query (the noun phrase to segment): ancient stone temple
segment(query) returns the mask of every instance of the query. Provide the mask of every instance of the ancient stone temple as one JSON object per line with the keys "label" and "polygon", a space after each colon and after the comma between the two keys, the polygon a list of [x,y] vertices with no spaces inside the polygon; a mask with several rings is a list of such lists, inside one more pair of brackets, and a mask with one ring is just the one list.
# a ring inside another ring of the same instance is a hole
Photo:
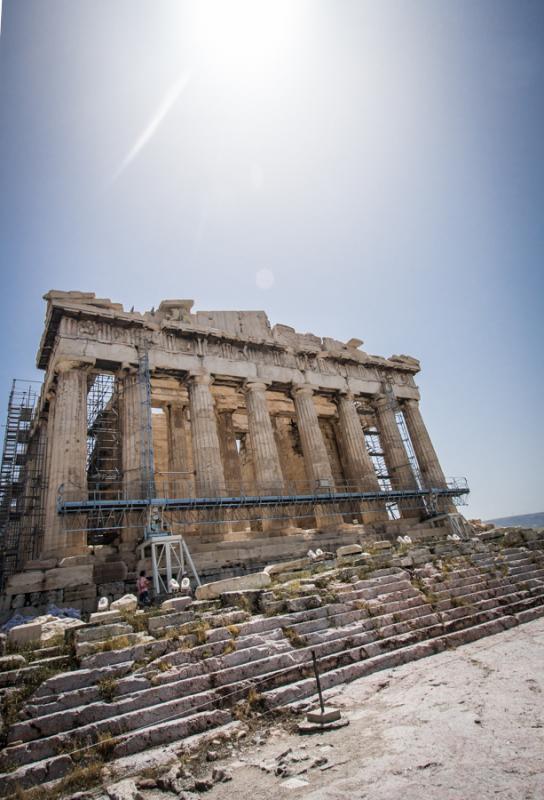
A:
{"label": "ancient stone temple", "polygon": [[34,594],[40,602],[58,599],[92,607],[97,591],[114,596],[122,593],[148,555],[142,544],[150,529],[183,535],[203,574],[239,573],[275,558],[290,558],[312,545],[323,546],[397,535],[426,520],[455,516],[455,504],[467,490],[463,483],[447,481],[419,410],[418,360],[402,354],[385,358],[367,354],[358,338],[344,342],[297,331],[285,325],[271,326],[264,311],[193,311],[191,300],[166,300],[155,310],[139,313],[90,293],[51,291],[46,295],[47,313],[36,362],[46,375],[34,402],[11,403],[2,476],[2,570],[9,597]]}

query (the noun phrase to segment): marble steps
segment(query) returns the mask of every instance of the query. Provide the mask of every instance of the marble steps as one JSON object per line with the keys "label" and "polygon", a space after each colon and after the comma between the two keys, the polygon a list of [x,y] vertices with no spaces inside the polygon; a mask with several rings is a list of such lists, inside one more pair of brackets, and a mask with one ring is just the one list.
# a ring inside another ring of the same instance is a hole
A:
{"label": "marble steps", "polygon": [[[282,697],[301,698],[316,691],[312,679],[301,682],[307,688],[300,692],[300,671],[304,664],[309,664],[309,648],[292,653],[294,664],[282,667],[286,660],[265,660],[258,666],[249,661],[249,669],[227,672],[223,670],[222,685],[210,692],[201,692],[188,698],[177,698],[170,703],[162,703],[131,713],[137,716],[105,720],[98,724],[78,727],[77,736],[96,736],[98,732],[116,734],[120,740],[116,747],[116,756],[138,752],[143,749],[180,738],[190,729],[194,732],[212,724],[219,724],[215,711],[202,711],[203,704],[208,707],[243,698],[249,686],[256,680],[264,691],[265,703],[278,701],[278,692],[288,692]],[[490,620],[488,615],[468,615],[466,619],[456,620],[454,629],[434,624],[408,633],[372,640],[353,648],[353,632],[330,652],[331,642],[316,643],[322,667],[325,687],[349,679],[376,669],[439,651],[448,641],[460,643],[504,628],[505,619],[514,619],[504,607],[494,612],[502,615]],[[59,748],[70,749],[70,732],[43,739],[10,748],[9,757],[18,759],[19,763],[37,761],[26,772],[19,770],[19,778],[28,785],[43,770],[48,759],[66,759],[57,755]],[[164,722],[165,714],[186,714],[182,718]],[[525,609],[519,613],[539,614],[544,611],[542,606],[538,609]],[[127,731],[127,723],[139,725],[137,731]],[[364,662],[357,664],[363,654],[362,646],[366,657]],[[202,717],[203,713],[209,715],[205,723]],[[201,709],[197,714],[190,713],[197,708]],[[63,764],[57,762],[56,769],[60,769]],[[48,766],[49,774],[55,765]],[[141,728],[142,722],[146,723],[143,732]],[[286,683],[290,685],[286,688],[281,686]]]}
{"label": "marble steps", "polygon": [[[151,707],[166,705],[177,713],[188,710],[185,703],[196,691],[198,699],[208,690],[227,684],[233,684],[288,667],[293,660],[298,661],[303,658],[306,647],[296,652],[279,653],[260,659],[255,659],[231,666],[218,659],[213,666],[217,667],[217,671],[187,678],[174,682],[144,689],[111,703],[97,702],[22,722],[13,726],[10,735],[10,741],[21,739],[28,741],[48,734],[71,730],[77,721],[80,730],[92,722],[96,724],[115,719],[118,726],[121,719],[123,727],[130,726],[133,713],[145,708],[147,714]],[[363,630],[350,627],[346,634],[351,638],[359,632],[369,633],[369,625],[380,638],[389,633],[388,627],[397,634],[409,632],[389,614],[365,619]],[[476,611],[461,618],[450,620],[443,625],[445,629],[459,629],[475,621],[479,624],[505,612],[505,604],[495,609],[483,612]],[[436,614],[425,615],[426,608],[421,607],[421,615],[436,624],[437,620]],[[323,618],[312,622],[324,623],[324,628],[328,627],[329,618]],[[408,628],[411,634],[420,627],[417,622]],[[344,642],[339,638],[334,648],[337,652]],[[174,691],[176,698],[173,707],[168,701]],[[513,600],[518,601],[519,611],[525,606],[519,606],[520,596],[514,595]],[[323,646],[330,651],[331,643],[329,639]],[[308,623],[300,622],[298,628],[302,631],[301,626]]]}
{"label": "marble steps", "polygon": [[[69,770],[71,762],[61,751],[71,749],[75,738],[93,740],[99,735],[117,735],[116,757],[153,746],[182,738],[189,729],[196,732],[230,718],[228,707],[237,699],[244,699],[250,686],[255,685],[269,704],[281,696],[300,695],[301,671],[308,667],[311,649],[315,649],[327,680],[352,680],[353,671],[375,663],[375,669],[414,658],[500,630],[502,626],[532,619],[544,613],[544,596],[539,584],[522,589],[516,584],[535,572],[530,559],[524,572],[510,576],[512,592],[484,599],[467,594],[467,606],[445,610],[437,614],[412,584],[406,571],[395,568],[385,569],[354,583],[335,586],[340,602],[269,617],[251,618],[237,626],[237,636],[220,624],[222,614],[208,632],[214,640],[188,651],[165,652],[165,641],[153,642],[159,649],[147,648],[147,654],[155,655],[155,661],[174,659],[173,672],[155,672],[156,684],[142,674],[129,675],[135,656],[143,654],[140,646],[116,653],[98,654],[109,658],[91,661],[89,669],[53,677],[35,693],[29,706],[32,719],[22,720],[12,732],[6,760],[26,764],[17,771],[23,785],[30,785],[39,776]],[[119,689],[112,704],[97,701],[97,696],[88,692],[105,677],[117,677]],[[292,648],[286,638],[286,627],[306,636],[305,647]],[[57,730],[60,723],[69,729],[17,745],[13,739]],[[50,705],[65,687],[69,709]],[[376,610],[387,612],[370,615],[366,606],[356,607],[360,601],[374,603]],[[221,658],[222,648],[231,641],[236,649]],[[518,552],[510,555],[513,560],[525,557]],[[16,773],[4,776],[9,784]],[[484,587],[489,575],[481,573]],[[80,710],[83,725],[77,723]],[[464,578],[475,577],[477,570]],[[313,680],[308,680],[313,695]],[[270,654],[272,646],[280,649]],[[165,721],[165,715],[176,719]]]}
{"label": "marble steps", "polygon": [[[320,664],[320,679],[323,691],[384,669],[389,669],[414,660],[429,656],[471,641],[500,632],[518,624],[518,619],[506,616],[501,618],[455,632],[436,637],[385,653],[376,655],[364,660],[358,660],[355,651],[351,663],[335,668],[321,669],[324,665]],[[315,681],[311,678],[304,678],[297,682],[263,693],[263,702],[266,708],[270,709],[299,702],[315,695]]]}

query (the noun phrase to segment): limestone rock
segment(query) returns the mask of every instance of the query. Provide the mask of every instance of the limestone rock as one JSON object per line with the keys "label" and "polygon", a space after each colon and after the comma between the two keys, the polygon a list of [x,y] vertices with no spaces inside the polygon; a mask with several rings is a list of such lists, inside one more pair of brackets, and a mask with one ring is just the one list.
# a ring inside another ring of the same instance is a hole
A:
{"label": "limestone rock", "polygon": [[135,611],[137,609],[138,603],[136,596],[132,594],[127,594],[117,600],[113,601],[110,606],[110,610],[113,611],[115,610],[129,612]]}
{"label": "limestone rock", "polygon": [[264,569],[264,573],[271,575],[279,574],[283,572],[287,572],[299,569],[307,569],[311,563],[311,559],[307,557],[284,562],[267,565]]}
{"label": "limestone rock", "polygon": [[42,623],[42,630],[40,640],[42,644],[47,644],[52,640],[60,636],[63,636],[66,630],[80,627],[86,625],[82,620],[66,617],[52,617],[47,621]]}
{"label": "limestone rock", "polygon": [[161,604],[161,608],[165,610],[181,611],[188,607],[192,603],[192,598],[188,597],[178,597],[176,598],[171,598],[166,600]]}
{"label": "limestone rock", "polygon": [[362,549],[361,545],[355,544],[347,545],[341,547],[336,550],[336,556],[339,558],[346,556],[358,554],[362,553]]}
{"label": "limestone rock", "polygon": [[197,600],[219,598],[222,592],[234,591],[246,589],[261,589],[265,588],[271,584],[271,580],[270,575],[265,572],[254,573],[243,576],[226,579],[203,585],[197,588],[196,593]]}
{"label": "limestone rock", "polygon": [[125,779],[114,784],[107,786],[105,790],[110,800],[144,800],[136,785],[135,781],[131,779]]}
{"label": "limestone rock", "polygon": [[60,560],[58,566],[62,568],[75,567],[80,566],[84,566],[92,564],[92,556],[89,554],[82,554],[80,555],[68,556]]}
{"label": "limestone rock", "polygon": [[45,573],[44,590],[48,591],[54,589],[72,587],[79,587],[84,584],[93,584],[93,568],[90,564],[81,566],[61,567],[50,570]]}
{"label": "limestone rock", "polygon": [[8,641],[10,645],[19,647],[41,641],[40,640],[42,631],[42,624],[33,621],[22,625],[18,625],[10,629],[8,633]]}
{"label": "limestone rock", "polygon": [[17,595],[46,590],[45,581],[45,572],[40,570],[12,574],[7,581],[5,591],[6,595]]}
{"label": "limestone rock", "polygon": [[122,617],[119,611],[113,610],[109,610],[105,611],[101,611],[95,612],[90,614],[89,621],[92,624],[107,624],[115,622],[122,620]]}
{"label": "limestone rock", "polygon": [[125,623],[113,623],[96,627],[90,626],[85,626],[85,628],[76,632],[76,643],[103,641],[108,638],[112,638],[134,632],[132,626]]}
{"label": "limestone rock", "polygon": [[0,656],[0,672],[9,671],[25,667],[27,663],[25,658],[19,654]]}

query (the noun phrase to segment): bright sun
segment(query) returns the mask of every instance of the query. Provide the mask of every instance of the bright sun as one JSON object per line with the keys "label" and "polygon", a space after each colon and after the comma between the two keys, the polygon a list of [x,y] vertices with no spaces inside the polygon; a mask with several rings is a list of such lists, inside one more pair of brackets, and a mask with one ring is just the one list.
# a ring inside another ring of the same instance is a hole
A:
{"label": "bright sun", "polygon": [[234,77],[237,73],[260,72],[278,69],[288,52],[295,35],[296,24],[304,0],[199,0],[196,6],[195,28],[198,53],[206,65]]}

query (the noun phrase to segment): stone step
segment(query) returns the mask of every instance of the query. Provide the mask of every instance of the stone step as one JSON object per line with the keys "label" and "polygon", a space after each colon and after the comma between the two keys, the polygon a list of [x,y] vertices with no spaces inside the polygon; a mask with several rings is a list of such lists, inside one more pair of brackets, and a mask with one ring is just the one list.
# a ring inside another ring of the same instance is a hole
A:
{"label": "stone step", "polygon": [[[455,646],[493,634],[514,626],[518,621],[514,618],[504,617],[463,631],[452,633],[381,655],[362,661],[358,660],[354,654],[353,663],[334,669],[321,671],[320,679],[323,690],[366,676],[380,670],[387,669],[440,652],[449,647]],[[307,678],[277,689],[263,693],[264,704],[270,709],[300,701],[315,694],[315,679]]]}
{"label": "stone step", "polygon": [[[160,726],[144,727],[138,731],[123,737],[115,749],[115,756],[118,757],[159,745],[165,745],[196,734],[225,725],[232,721],[231,713],[221,710],[208,710],[201,713],[163,722]],[[69,773],[77,762],[70,757],[70,747],[68,753],[59,756],[45,757],[33,763],[28,763],[11,772],[0,775],[0,795],[4,796],[9,793],[19,791],[18,787],[24,789],[58,779]]]}
{"label": "stone step", "polygon": [[[180,701],[176,700],[169,704],[161,703],[158,712],[161,719],[164,719],[164,711],[179,713],[187,709],[187,705],[180,705]],[[403,641],[397,637],[395,641],[383,642],[374,643],[374,649],[379,648],[381,649],[395,645],[410,643],[411,639],[407,638]],[[119,753],[127,753],[126,747],[128,747],[131,752],[138,752],[139,749],[143,749],[140,741],[140,744],[136,741],[137,737],[135,738],[132,734],[130,745],[121,744],[120,747],[125,747],[125,749],[120,750]],[[196,696],[196,701],[194,696],[190,699],[198,705],[198,703],[212,703],[217,699],[209,694],[203,693]],[[10,755],[13,757],[15,755],[20,758],[26,756],[28,759],[28,744],[26,755],[21,750],[22,745],[18,745],[19,751],[14,754],[14,748],[9,748],[11,751]],[[122,720],[109,719],[110,730],[112,726],[111,723],[121,724],[123,731],[126,731],[127,722],[126,718]],[[298,660],[299,664],[293,673],[294,677],[298,674],[301,664],[303,664],[305,659],[305,654],[300,653],[297,660]],[[143,715],[146,720],[149,720],[150,716],[157,713],[157,708],[153,707],[152,709],[146,708],[145,714]],[[241,677],[242,680],[247,677],[247,672],[242,677],[237,670],[232,677],[236,677],[236,685],[239,686]],[[33,758],[38,753],[43,754],[44,750],[43,745],[46,740],[41,740],[42,746],[33,752]],[[276,681],[278,677],[276,670],[268,680]],[[367,645],[367,651],[372,658],[373,649],[368,650],[371,645]],[[345,650],[341,657],[345,659],[345,652],[350,652]],[[127,737],[123,735],[123,742],[126,742]],[[165,724],[162,724],[158,727],[162,730]],[[338,653],[333,658],[338,661]],[[285,662],[274,662],[276,666],[280,663],[280,664]],[[223,682],[228,676],[223,675]],[[489,625],[489,621],[486,620],[484,624]],[[467,629],[463,628],[464,636]],[[142,714],[140,714],[140,721],[141,723]],[[491,622],[498,622],[498,620],[494,620]],[[267,666],[271,666],[269,661]],[[224,686],[228,688],[228,683]],[[40,741],[35,744],[40,745]],[[250,672],[254,673],[253,668]],[[155,738],[154,740],[155,744],[157,741]],[[154,726],[151,730],[155,730]],[[77,732],[81,733],[81,729]],[[148,746],[144,744],[143,747]],[[431,630],[428,631],[430,634]],[[437,626],[435,626],[435,631]],[[58,738],[58,736],[53,738]]]}

